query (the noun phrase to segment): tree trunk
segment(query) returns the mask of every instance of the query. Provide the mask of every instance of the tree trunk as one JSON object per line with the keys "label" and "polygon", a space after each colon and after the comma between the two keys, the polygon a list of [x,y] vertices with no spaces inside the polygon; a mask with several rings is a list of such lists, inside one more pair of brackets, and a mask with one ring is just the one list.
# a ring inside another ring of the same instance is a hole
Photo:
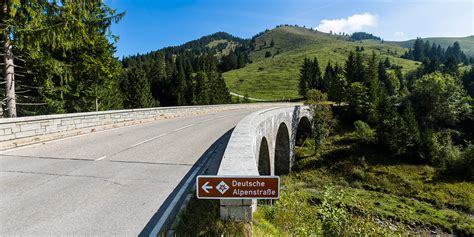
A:
{"label": "tree trunk", "polygon": [[[5,91],[5,99],[6,107],[4,113],[5,117],[17,117],[16,104],[15,84],[14,75],[13,47],[11,43],[9,35],[7,30],[7,32],[4,36],[4,69]],[[8,9],[6,6],[3,10],[3,14],[8,14]]]}

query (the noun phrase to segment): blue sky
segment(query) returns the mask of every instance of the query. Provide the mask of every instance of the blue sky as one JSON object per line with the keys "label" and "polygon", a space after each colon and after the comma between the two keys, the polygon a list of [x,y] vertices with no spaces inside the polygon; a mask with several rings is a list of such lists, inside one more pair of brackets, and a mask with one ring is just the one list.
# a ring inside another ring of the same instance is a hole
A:
{"label": "blue sky", "polygon": [[117,47],[117,57],[147,52],[169,46],[178,45],[218,31],[224,31],[243,38],[248,38],[265,29],[270,29],[279,24],[297,24],[303,26],[317,28],[323,31],[332,30],[336,32],[366,31],[382,37],[387,40],[405,40],[420,37],[449,36],[463,36],[474,35],[474,0],[468,0],[319,0],[256,0],[252,1],[248,0],[230,1],[220,0],[105,0],[106,4],[115,9],[126,12],[124,19],[112,27],[112,32],[120,37]]}

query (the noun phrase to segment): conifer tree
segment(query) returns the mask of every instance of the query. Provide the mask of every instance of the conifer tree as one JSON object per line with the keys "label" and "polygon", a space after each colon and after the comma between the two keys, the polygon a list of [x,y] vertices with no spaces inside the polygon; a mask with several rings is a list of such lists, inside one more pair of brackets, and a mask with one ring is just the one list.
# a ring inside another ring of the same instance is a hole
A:
{"label": "conifer tree", "polygon": [[[367,68],[367,79],[370,96],[371,105],[374,106],[378,103],[380,92],[380,88],[378,72],[378,62],[376,58],[375,52],[372,52],[372,54],[368,61]],[[370,118],[375,120],[376,118],[375,114],[373,114],[369,115]],[[371,109],[371,111],[375,111],[375,107],[374,109]]]}
{"label": "conifer tree", "polygon": [[321,91],[324,93],[328,93],[329,91],[330,86],[333,81],[335,77],[335,73],[333,68],[330,62],[328,62],[328,63],[326,66],[322,85]]}
{"label": "conifer tree", "polygon": [[383,63],[384,62],[379,62],[378,65],[378,80],[381,85],[381,86],[386,93],[388,91],[387,87],[389,86],[388,75],[386,71],[386,69]]}
{"label": "conifer tree", "polygon": [[443,70],[444,73],[450,74],[454,76],[458,76],[459,75],[458,62],[454,56],[449,56],[451,57],[448,57],[444,65]]}
{"label": "conifer tree", "polygon": [[200,71],[198,71],[195,77],[196,85],[195,89],[196,103],[200,105],[204,105],[209,104],[209,98],[208,87],[207,76],[204,72]]}
{"label": "conifer tree", "polygon": [[[25,60],[25,70],[31,72],[22,79],[29,88],[34,90],[27,96],[15,96],[19,100],[31,98],[36,102],[27,104],[46,104],[40,109],[32,107],[27,109],[20,108],[20,112],[28,110],[33,114],[38,111],[58,113],[67,112],[90,111],[116,108],[121,105],[112,101],[120,101],[120,94],[110,93],[110,91],[118,92],[119,84],[117,80],[120,70],[120,65],[114,57],[116,37],[107,33],[111,24],[120,20],[123,14],[118,14],[100,1],[77,2],[73,1],[19,1],[7,0],[0,5],[4,11],[1,18],[1,24],[11,26],[5,31],[1,31],[3,36],[9,36],[10,40],[4,42],[14,42],[13,48],[18,51]],[[15,87],[9,86],[7,91]]]}
{"label": "conifer tree", "polygon": [[177,61],[177,70],[174,74],[172,83],[173,87],[172,88],[173,92],[172,93],[174,101],[174,105],[185,105],[186,101],[185,98],[186,80],[186,76],[183,67],[182,63],[179,61]]}
{"label": "conifer tree", "polygon": [[309,87],[308,83],[309,79],[311,76],[310,64],[311,64],[310,60],[307,58],[305,58],[302,65],[300,69],[299,82],[299,94],[302,96],[306,97],[306,93]]}
{"label": "conifer tree", "polygon": [[345,68],[345,74],[346,78],[349,83],[357,82],[366,83],[365,74],[365,69],[362,54],[359,52],[355,52],[357,53],[350,52],[346,61]]}
{"label": "conifer tree", "polygon": [[121,86],[123,91],[127,91],[124,94],[124,104],[125,108],[143,108],[152,107],[155,105],[154,100],[151,93],[150,85],[146,77],[146,72],[142,69],[137,67],[133,67],[128,70],[126,70],[122,79]]}
{"label": "conifer tree", "polygon": [[391,67],[391,63],[388,57],[386,57],[384,62],[384,66],[387,68],[390,68]]}
{"label": "conifer tree", "polygon": [[[346,92],[347,82],[345,78],[342,73],[337,73],[336,69],[335,72],[334,77],[330,84],[328,96],[331,101],[339,102],[337,103],[343,102],[347,99],[346,96]],[[337,64],[335,68],[335,69],[338,68]]]}
{"label": "conifer tree", "polygon": [[417,38],[414,43],[413,50],[413,57],[415,61],[423,61],[425,57],[424,50],[424,46],[423,41],[421,38]]}
{"label": "conifer tree", "polygon": [[310,76],[308,83],[308,89],[316,89],[321,90],[323,87],[323,79],[321,73],[321,72],[317,58],[315,57],[311,63],[310,70],[311,71]]}

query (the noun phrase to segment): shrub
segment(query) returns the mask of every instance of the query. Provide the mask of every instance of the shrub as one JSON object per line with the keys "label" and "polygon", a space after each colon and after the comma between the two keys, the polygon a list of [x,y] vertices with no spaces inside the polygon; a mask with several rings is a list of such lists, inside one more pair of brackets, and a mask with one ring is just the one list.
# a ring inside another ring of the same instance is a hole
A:
{"label": "shrub", "polygon": [[445,174],[452,176],[454,176],[472,181],[474,181],[474,146],[473,144],[469,144],[462,152],[461,154],[457,153],[455,154],[460,156],[456,159],[454,159],[448,160],[445,171]]}
{"label": "shrub", "polygon": [[443,131],[432,133],[431,137],[429,141],[429,150],[431,157],[431,163],[435,166],[442,170],[447,170],[451,169],[454,165],[460,159],[461,153],[459,147],[455,146],[452,141],[451,137],[451,133],[448,131]]}
{"label": "shrub", "polygon": [[321,205],[319,212],[321,218],[323,235],[328,236],[339,236],[343,234],[346,227],[347,221],[347,217],[348,213],[346,212],[344,204],[343,205],[341,201],[343,197],[343,193],[341,192],[337,193],[332,185],[330,185],[325,187],[325,188]]}
{"label": "shrub", "polygon": [[369,125],[366,123],[362,121],[358,120],[359,121],[354,122],[355,132],[355,136],[359,139],[365,142],[373,142],[375,137],[375,133],[373,129],[371,129]]}

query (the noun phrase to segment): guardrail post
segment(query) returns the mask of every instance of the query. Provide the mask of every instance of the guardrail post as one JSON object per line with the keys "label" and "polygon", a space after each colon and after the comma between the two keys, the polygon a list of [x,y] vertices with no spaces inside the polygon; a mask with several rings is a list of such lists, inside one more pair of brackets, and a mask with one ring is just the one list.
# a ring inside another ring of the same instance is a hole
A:
{"label": "guardrail post", "polygon": [[221,219],[227,220],[230,219],[242,221],[251,222],[253,218],[253,213],[257,207],[257,199],[224,199],[220,201],[220,213]]}

